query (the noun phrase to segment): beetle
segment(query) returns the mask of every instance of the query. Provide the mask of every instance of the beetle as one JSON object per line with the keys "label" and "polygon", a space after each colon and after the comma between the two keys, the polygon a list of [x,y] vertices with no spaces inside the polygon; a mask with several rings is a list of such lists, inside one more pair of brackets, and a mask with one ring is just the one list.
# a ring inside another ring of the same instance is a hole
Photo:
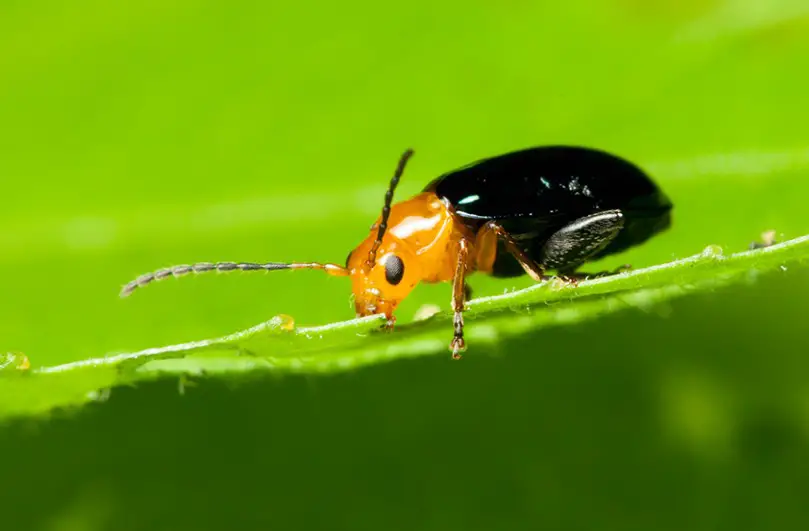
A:
{"label": "beetle", "polygon": [[401,156],[387,190],[382,211],[367,236],[348,256],[344,266],[333,263],[265,263],[209,262],[165,268],[140,276],[122,288],[122,297],[147,284],[172,276],[213,271],[268,271],[294,269],[316,269],[335,276],[350,276],[357,317],[385,314],[388,328],[394,325],[396,308],[418,283],[450,282],[452,286],[453,334],[449,347],[455,360],[465,348],[463,311],[470,292],[465,278],[476,271],[501,278],[511,278],[526,274],[539,283],[551,279],[547,271],[556,271],[556,278],[574,284],[581,278],[613,274],[621,270],[591,274],[577,272],[582,264],[635,247],[671,226],[672,202],[642,169],[619,156],[593,148],[564,145],[552,145],[527,148],[480,160],[434,178],[420,193],[393,205],[394,192],[414,150],[408,149]]}

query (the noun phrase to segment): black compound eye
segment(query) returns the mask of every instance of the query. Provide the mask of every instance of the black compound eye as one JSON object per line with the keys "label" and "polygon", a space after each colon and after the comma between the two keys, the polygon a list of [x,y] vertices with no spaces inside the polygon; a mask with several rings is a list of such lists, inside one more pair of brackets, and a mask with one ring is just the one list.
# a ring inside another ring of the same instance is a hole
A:
{"label": "black compound eye", "polygon": [[353,251],[350,251],[347,256],[346,259],[346,267],[348,267],[348,264],[350,260],[353,253]]}
{"label": "black compound eye", "polygon": [[389,255],[385,261],[385,272],[386,280],[392,285],[396,285],[401,282],[404,272],[404,263],[397,255]]}

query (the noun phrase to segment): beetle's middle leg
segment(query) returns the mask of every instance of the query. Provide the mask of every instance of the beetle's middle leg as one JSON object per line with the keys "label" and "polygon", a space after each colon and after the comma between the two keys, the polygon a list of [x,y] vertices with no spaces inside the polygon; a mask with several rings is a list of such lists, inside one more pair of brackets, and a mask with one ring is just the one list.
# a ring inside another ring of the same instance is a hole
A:
{"label": "beetle's middle leg", "polygon": [[[480,229],[477,235],[479,268],[481,260],[494,260],[496,249],[496,241],[499,240],[503,242],[507,250],[517,261],[523,269],[531,278],[537,282],[551,280],[550,276],[545,275],[545,268],[534,260],[525,252],[508,232],[499,224],[494,221],[489,221]],[[492,268],[490,263],[487,268]]]}
{"label": "beetle's middle leg", "polygon": [[620,210],[609,210],[589,215],[578,219],[565,226],[552,235],[543,246],[541,252],[541,263],[545,268],[558,270],[562,277],[572,280],[589,277],[603,276],[617,272],[629,266],[625,266],[614,272],[602,272],[593,274],[579,273],[573,273],[575,269],[602,250],[614,240],[624,225],[624,217]]}

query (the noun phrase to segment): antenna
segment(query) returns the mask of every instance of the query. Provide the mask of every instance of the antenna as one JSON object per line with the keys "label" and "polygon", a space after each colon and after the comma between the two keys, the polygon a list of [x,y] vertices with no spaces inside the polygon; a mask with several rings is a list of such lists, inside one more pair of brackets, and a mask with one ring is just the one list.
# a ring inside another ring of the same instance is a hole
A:
{"label": "antenna", "polygon": [[414,153],[413,149],[407,149],[401,156],[394,174],[391,180],[385,196],[385,200],[382,212],[382,217],[379,226],[377,236],[369,253],[366,265],[369,268],[375,264],[376,258],[376,254],[382,242],[382,239],[387,229],[387,224],[390,214],[394,191],[397,186],[409,159]]}
{"label": "antenna", "polygon": [[345,276],[349,274],[347,269],[336,264],[306,263],[277,263],[219,262],[215,263],[204,262],[190,265],[177,265],[142,275],[125,285],[120,292],[120,297],[126,297],[136,290],[153,282],[162,280],[169,277],[178,277],[193,273],[197,274],[214,271],[220,272],[243,271],[270,271],[292,269],[318,269],[334,276]]}

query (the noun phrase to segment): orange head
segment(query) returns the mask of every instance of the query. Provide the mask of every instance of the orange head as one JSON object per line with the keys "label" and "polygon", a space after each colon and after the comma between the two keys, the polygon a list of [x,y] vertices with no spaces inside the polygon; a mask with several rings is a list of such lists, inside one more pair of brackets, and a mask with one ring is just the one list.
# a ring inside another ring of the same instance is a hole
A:
{"label": "orange head", "polygon": [[409,149],[404,153],[388,190],[381,216],[371,228],[368,236],[348,257],[345,270],[351,278],[355,309],[358,316],[385,314],[389,319],[400,302],[405,299],[420,281],[434,281],[451,278],[454,271],[455,261],[450,259],[448,268],[447,257],[453,255],[451,248],[455,228],[447,205],[433,193],[424,192],[391,207],[393,193],[408,158],[413,154]]}
{"label": "orange head", "polygon": [[374,262],[369,262],[369,254],[376,243],[376,235],[372,234],[349,255],[346,265],[351,279],[355,309],[358,316],[365,316],[382,313],[390,318],[398,305],[422,279],[420,263],[414,250],[404,242],[389,232],[384,235],[376,252]]}

